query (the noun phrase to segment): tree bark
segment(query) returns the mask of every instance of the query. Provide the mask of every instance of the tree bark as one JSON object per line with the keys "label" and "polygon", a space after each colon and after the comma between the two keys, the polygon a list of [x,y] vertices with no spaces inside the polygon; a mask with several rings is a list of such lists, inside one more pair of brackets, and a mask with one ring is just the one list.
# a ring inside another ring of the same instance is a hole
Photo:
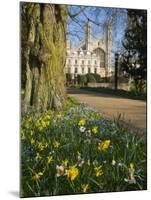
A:
{"label": "tree bark", "polygon": [[28,110],[28,107],[32,107],[37,111],[41,110],[43,111],[50,108],[59,109],[61,106],[65,98],[65,75],[64,71],[66,55],[66,38],[65,40],[66,33],[67,11],[66,5],[38,4],[40,3],[22,3],[21,11],[21,23],[25,26],[20,30],[22,30],[21,34],[25,34],[24,33],[25,28],[28,36],[23,38],[21,42],[22,58],[22,66],[26,69],[22,72],[25,73],[25,92],[23,102],[25,110]]}

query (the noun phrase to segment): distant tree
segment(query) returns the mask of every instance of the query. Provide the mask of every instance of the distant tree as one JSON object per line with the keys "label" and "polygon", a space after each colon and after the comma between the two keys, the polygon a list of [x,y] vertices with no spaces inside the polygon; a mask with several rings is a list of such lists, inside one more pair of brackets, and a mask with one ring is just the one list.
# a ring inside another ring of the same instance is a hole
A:
{"label": "distant tree", "polygon": [[72,75],[70,73],[66,73],[66,81],[67,83],[71,83],[72,81]]}
{"label": "distant tree", "polygon": [[127,28],[125,32],[125,38],[123,42],[124,52],[122,56],[120,64],[124,72],[125,71],[134,81],[135,87],[136,89],[141,91],[143,88],[143,82],[146,80],[147,76],[147,14],[146,10],[127,10],[128,17],[128,21]]}
{"label": "distant tree", "polygon": [[78,78],[78,82],[81,86],[85,86],[87,83],[87,79],[86,75],[79,75]]}
{"label": "distant tree", "polygon": [[99,74],[93,74],[94,78],[95,78],[96,82],[100,82],[101,78]]}
{"label": "distant tree", "polygon": [[90,73],[89,73],[87,74],[86,75],[87,79],[87,83],[96,83],[96,78],[95,80],[94,74]]}

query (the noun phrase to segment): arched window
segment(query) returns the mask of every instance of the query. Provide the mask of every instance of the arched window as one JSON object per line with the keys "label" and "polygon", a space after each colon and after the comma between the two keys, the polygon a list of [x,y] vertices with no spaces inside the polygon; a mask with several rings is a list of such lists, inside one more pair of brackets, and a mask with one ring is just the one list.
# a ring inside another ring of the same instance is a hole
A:
{"label": "arched window", "polygon": [[91,68],[89,66],[88,71],[88,73],[91,73]]}
{"label": "arched window", "polygon": [[77,64],[77,60],[75,60],[75,64]]}
{"label": "arched window", "polygon": [[82,64],[84,65],[84,60],[82,60]]}
{"label": "arched window", "polygon": [[93,52],[94,53],[98,56],[100,57],[100,67],[105,67],[105,54],[104,50],[100,48],[96,48]]}

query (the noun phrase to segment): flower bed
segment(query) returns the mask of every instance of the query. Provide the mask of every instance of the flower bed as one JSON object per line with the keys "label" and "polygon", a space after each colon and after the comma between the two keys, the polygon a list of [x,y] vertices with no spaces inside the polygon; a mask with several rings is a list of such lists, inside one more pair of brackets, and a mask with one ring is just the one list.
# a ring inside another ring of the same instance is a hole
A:
{"label": "flower bed", "polygon": [[105,118],[100,114],[88,107],[82,104],[72,106],[59,113],[52,111],[48,111],[45,113],[30,113],[22,116],[21,155],[21,196],[25,197],[30,196],[37,196],[69,194],[84,193],[109,192],[114,191],[141,190],[146,189],[146,146],[142,139],[134,134],[129,134],[120,122],[114,122]]}

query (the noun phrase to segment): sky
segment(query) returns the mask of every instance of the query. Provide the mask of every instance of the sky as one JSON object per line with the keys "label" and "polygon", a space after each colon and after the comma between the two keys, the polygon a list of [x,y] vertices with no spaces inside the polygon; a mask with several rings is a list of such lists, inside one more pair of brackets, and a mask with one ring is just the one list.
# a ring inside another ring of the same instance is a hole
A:
{"label": "sky", "polygon": [[121,49],[122,45],[122,42],[124,34],[125,29],[127,25],[127,11],[124,9],[96,7],[91,7],[81,6],[83,7],[77,6],[69,6],[68,9],[70,14],[72,15],[77,14],[77,16],[75,17],[68,17],[67,34],[67,38],[71,40],[74,47],[75,46],[80,42],[80,41],[84,39],[85,36],[86,24],[89,18],[91,22],[92,32],[92,38],[95,38],[100,37],[104,39],[105,39],[105,23],[110,22],[112,22],[112,47],[113,53]]}

